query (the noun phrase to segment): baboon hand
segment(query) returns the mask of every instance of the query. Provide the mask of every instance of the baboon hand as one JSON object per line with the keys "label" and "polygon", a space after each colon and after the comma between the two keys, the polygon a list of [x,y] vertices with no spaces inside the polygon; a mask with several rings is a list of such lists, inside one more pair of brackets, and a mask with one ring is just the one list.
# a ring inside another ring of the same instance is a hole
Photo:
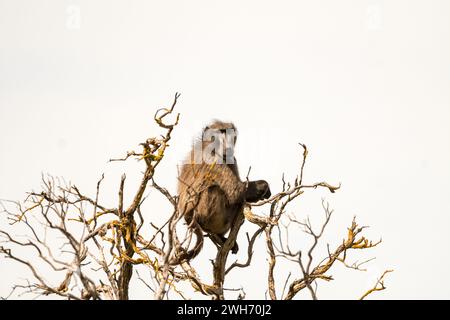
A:
{"label": "baboon hand", "polygon": [[261,200],[270,198],[271,194],[270,188],[268,183],[264,180],[259,180],[257,181],[250,181],[247,188],[246,193],[246,201],[249,202],[256,202]]}

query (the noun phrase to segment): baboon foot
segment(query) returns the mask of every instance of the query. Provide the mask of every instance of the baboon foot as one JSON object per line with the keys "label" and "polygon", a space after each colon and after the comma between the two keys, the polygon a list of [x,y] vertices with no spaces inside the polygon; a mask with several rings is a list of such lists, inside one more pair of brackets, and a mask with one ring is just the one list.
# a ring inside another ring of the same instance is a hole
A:
{"label": "baboon foot", "polygon": [[237,254],[238,250],[239,252],[239,247],[237,243],[238,242],[235,242],[233,248],[232,247],[231,251],[233,254]]}

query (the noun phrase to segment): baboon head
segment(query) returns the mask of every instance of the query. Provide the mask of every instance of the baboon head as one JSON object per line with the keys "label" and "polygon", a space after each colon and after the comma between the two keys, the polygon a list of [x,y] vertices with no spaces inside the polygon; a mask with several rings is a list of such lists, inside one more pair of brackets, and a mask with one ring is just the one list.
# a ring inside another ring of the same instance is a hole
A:
{"label": "baboon head", "polygon": [[234,150],[237,137],[237,131],[234,124],[215,120],[204,128],[202,136],[204,151],[209,161],[221,164],[234,164]]}

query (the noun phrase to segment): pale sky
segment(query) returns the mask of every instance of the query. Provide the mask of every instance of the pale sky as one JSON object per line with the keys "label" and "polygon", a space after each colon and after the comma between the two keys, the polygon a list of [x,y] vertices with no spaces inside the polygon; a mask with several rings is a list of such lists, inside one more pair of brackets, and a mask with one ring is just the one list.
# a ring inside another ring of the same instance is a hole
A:
{"label": "pale sky", "polygon": [[[370,225],[367,235],[374,240],[383,239],[381,246],[364,253],[352,253],[353,260],[375,257],[364,274],[337,265],[330,273],[336,279],[329,283],[319,282],[318,297],[326,299],[355,299],[372,286],[375,278],[385,269],[396,269],[386,279],[387,290],[373,295],[373,299],[450,299],[450,281],[446,274],[450,267],[450,138],[450,2],[443,0],[264,1],[206,0],[174,1],[0,0],[0,198],[20,200],[31,188],[38,189],[42,172],[65,177],[93,196],[98,178],[106,172],[104,200],[115,201],[120,175],[127,172],[130,196],[138,181],[141,165],[132,161],[127,166],[106,163],[109,158],[121,156],[147,138],[161,133],[153,123],[153,114],[158,107],[170,105],[175,91],[181,92],[178,109],[182,116],[165,161],[157,173],[158,182],[175,191],[177,166],[204,124],[214,118],[234,121],[239,131],[236,154],[243,178],[251,165],[251,178],[268,180],[274,193],[279,191],[282,172],[292,179],[298,171],[300,150],[297,143],[305,143],[310,151],[305,174],[306,182],[328,181],[343,186],[335,195],[320,190],[308,193],[291,209],[300,217],[322,218],[320,199],[325,198],[335,210],[322,244],[339,245],[354,214],[362,225]],[[267,266],[262,237],[256,248],[254,266],[230,275],[227,287],[245,287],[247,298],[264,299]],[[23,269],[2,258],[0,262],[0,296],[8,295],[11,285],[27,275]],[[210,245],[195,262],[204,276],[208,277],[213,250]],[[166,205],[157,203],[147,211],[147,221],[167,216]],[[131,298],[151,298],[151,294],[138,284],[132,289]],[[295,239],[301,247],[307,238],[299,232]],[[283,280],[289,269],[280,265],[278,270]],[[243,231],[239,239],[246,243]]]}

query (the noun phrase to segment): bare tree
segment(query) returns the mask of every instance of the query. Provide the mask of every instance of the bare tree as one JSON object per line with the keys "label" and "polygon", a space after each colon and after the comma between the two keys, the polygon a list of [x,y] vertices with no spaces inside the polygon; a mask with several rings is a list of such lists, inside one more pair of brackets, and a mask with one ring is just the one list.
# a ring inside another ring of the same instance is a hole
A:
{"label": "bare tree", "polygon": [[[214,299],[224,299],[225,281],[232,271],[251,266],[255,243],[264,236],[268,259],[267,293],[270,299],[293,299],[300,291],[307,289],[313,299],[317,299],[317,281],[334,279],[327,273],[335,263],[342,263],[348,268],[364,271],[361,266],[372,259],[357,263],[347,263],[347,253],[354,249],[365,250],[377,246],[382,241],[372,242],[362,235],[364,229],[353,219],[343,240],[334,248],[327,246],[328,254],[315,264],[313,255],[330,220],[333,212],[323,199],[324,222],[316,231],[309,219],[301,220],[293,214],[287,214],[287,209],[307,190],[323,188],[334,194],[340,187],[323,182],[309,184],[302,182],[308,149],[301,143],[302,157],[298,176],[291,182],[282,181],[282,189],[269,199],[247,206],[242,214],[236,217],[224,246],[218,246],[215,258],[212,262],[213,283],[206,283],[188,259],[177,266],[170,263],[170,259],[189,247],[193,235],[189,228],[180,228],[182,217],[177,209],[178,198],[155,181],[154,172],[165,156],[172,133],[179,121],[179,114],[173,113],[179,97],[177,92],[171,107],[158,110],[153,119],[163,132],[162,136],[150,138],[140,144],[141,152],[129,151],[124,157],[109,161],[125,161],[135,158],[146,164],[135,193],[130,203],[124,202],[125,174],[121,177],[117,193],[116,206],[110,208],[99,200],[104,175],[98,180],[95,195],[89,196],[79,190],[77,186],[62,179],[49,176],[42,176],[42,191],[28,193],[24,201],[2,201],[3,216],[9,223],[0,229],[0,254],[28,268],[32,276],[24,282],[13,287],[10,296],[17,294],[55,295],[68,299],[128,299],[130,284],[135,266],[144,266],[146,280],[136,271],[137,280],[142,281],[154,299],[168,299],[172,291],[180,298],[187,299],[191,296],[180,291],[180,283],[189,284],[193,291]],[[145,221],[142,206],[147,199],[144,195],[148,187],[157,190],[168,202],[173,209],[167,213],[166,222],[159,226]],[[248,243],[245,261],[229,261],[229,255],[244,221],[258,227],[253,234],[246,233]],[[312,239],[312,246],[305,252],[289,244],[290,229],[301,227],[307,236]],[[276,266],[294,262],[298,267],[298,275],[289,274],[282,289],[276,282]],[[361,300],[376,291],[384,290],[384,276],[392,270],[386,270],[374,286],[361,296]],[[48,272],[56,273],[61,281],[55,284],[45,278]],[[237,298],[242,300],[246,294],[242,287]],[[253,212],[255,208],[265,213],[259,215]],[[152,229],[151,234],[146,236],[144,230]]]}

